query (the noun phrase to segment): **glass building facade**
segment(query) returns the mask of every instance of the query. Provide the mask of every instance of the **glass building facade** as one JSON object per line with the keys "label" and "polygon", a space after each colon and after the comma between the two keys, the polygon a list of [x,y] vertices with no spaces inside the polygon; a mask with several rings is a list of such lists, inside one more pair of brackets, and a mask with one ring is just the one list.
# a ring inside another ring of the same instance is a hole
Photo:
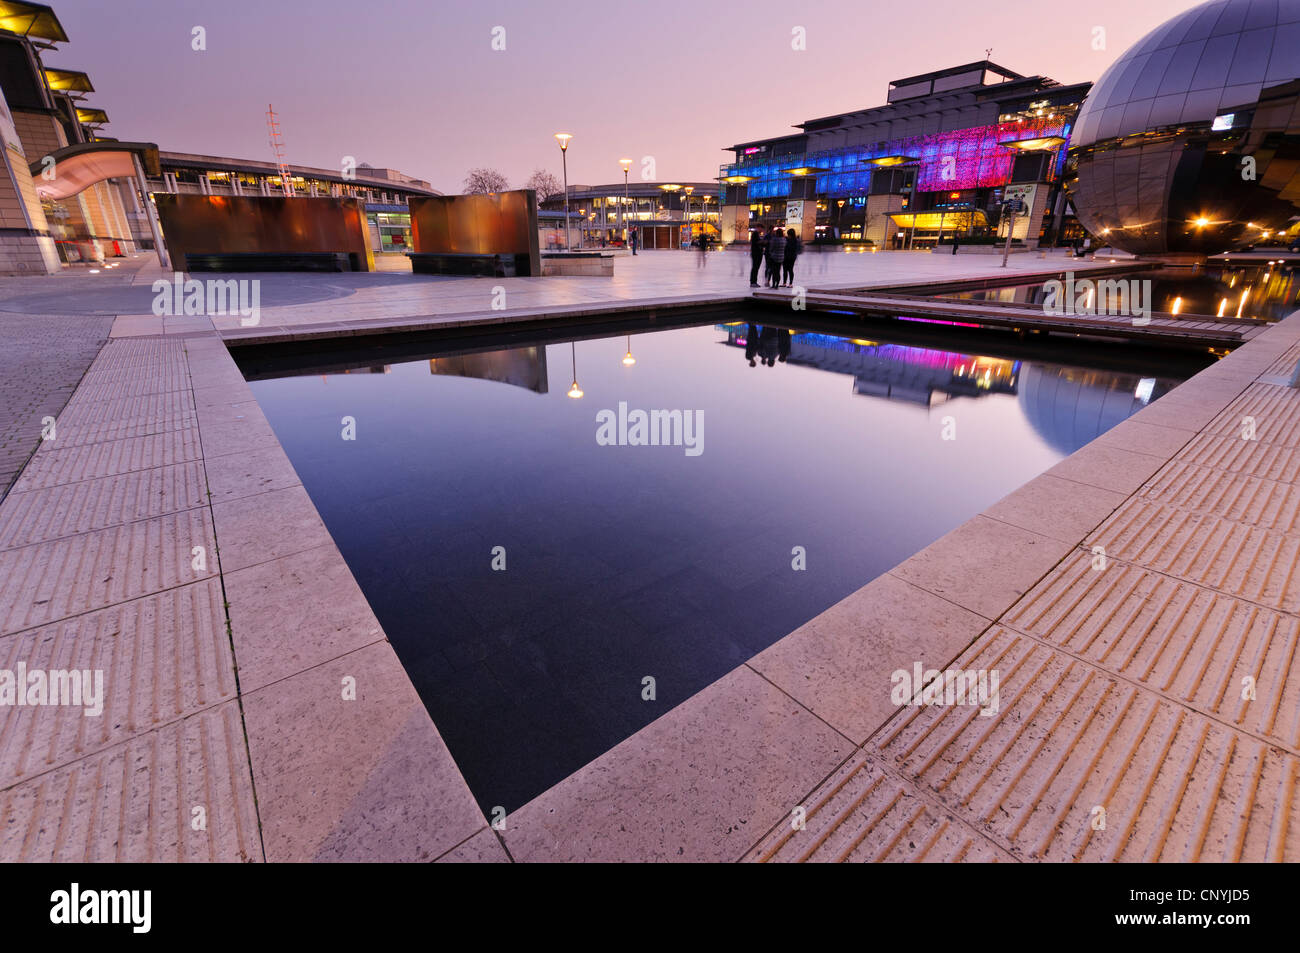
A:
{"label": "glass building facade", "polygon": [[922,246],[953,238],[994,241],[1003,222],[1003,207],[1010,185],[1035,186],[1014,195],[1031,199],[1013,236],[1033,243],[1071,241],[1079,231],[1061,194],[1069,138],[1088,85],[1064,86],[1046,77],[1025,77],[990,62],[981,61],[891,82],[886,105],[803,122],[797,134],[733,145],[734,161],[723,165],[725,240],[742,241],[752,225],[798,227],[806,240]]}
{"label": "glass building facade", "polygon": [[1300,0],[1213,0],[1169,20],[1135,44],[1100,77],[1081,112],[1071,146],[1069,186],[1082,222],[1116,246],[1141,255],[1207,255],[1255,243],[1300,244]]}

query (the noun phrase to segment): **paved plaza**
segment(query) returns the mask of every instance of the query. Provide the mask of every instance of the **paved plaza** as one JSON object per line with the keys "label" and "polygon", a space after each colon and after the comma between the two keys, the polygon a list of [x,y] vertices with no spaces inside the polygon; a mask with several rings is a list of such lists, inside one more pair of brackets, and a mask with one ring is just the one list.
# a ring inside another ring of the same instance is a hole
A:
{"label": "paved plaza", "polygon": [[[351,335],[451,322],[478,324],[746,298],[748,256],[717,252],[701,270],[691,254],[660,252],[618,259],[614,278],[428,279],[405,275],[269,276],[259,327],[239,328],[239,318],[155,317],[148,308],[158,263],[140,256],[113,274],[6,280],[0,285],[0,355],[57,348],[60,361],[6,375],[2,441],[19,471],[0,507],[0,667],[95,668],[106,671],[105,713],[95,720],[61,708],[11,708],[0,722],[0,860],[1045,860],[1300,860],[1300,602],[1294,577],[1300,557],[1299,392],[1284,385],[1300,354],[1300,314],[1274,326],[1020,489],[809,622],[512,814],[502,830],[489,826],[226,346],[242,336]],[[829,290],[1004,273],[994,257],[883,253],[806,256],[808,285]],[[1000,708],[991,718],[970,707],[895,707],[887,695],[890,673],[919,659],[935,669],[1002,669]],[[1013,255],[1009,273],[1064,268],[1062,256]],[[57,439],[40,441],[40,418],[52,406]],[[493,285],[506,288],[506,311],[490,308]],[[1254,418],[1256,439],[1242,439],[1242,418]]]}

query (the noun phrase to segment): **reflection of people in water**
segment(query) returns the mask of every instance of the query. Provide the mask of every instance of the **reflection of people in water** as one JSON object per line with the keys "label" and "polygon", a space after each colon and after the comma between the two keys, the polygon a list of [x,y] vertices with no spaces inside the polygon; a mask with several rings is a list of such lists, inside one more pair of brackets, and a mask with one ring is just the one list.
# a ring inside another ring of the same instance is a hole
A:
{"label": "reflection of people in water", "polygon": [[780,329],[768,326],[761,327],[750,322],[747,326],[745,341],[745,357],[751,367],[757,366],[759,360],[765,366],[774,367],[777,362],[785,363],[790,356],[791,350],[792,332],[787,329]]}
{"label": "reflection of people in water", "polygon": [[762,362],[769,367],[774,366],[779,352],[778,329],[766,325],[762,330],[759,342],[759,349]]}
{"label": "reflection of people in water", "polygon": [[745,355],[750,367],[756,366],[756,356],[758,351],[759,333],[758,325],[751,323],[747,325]]}

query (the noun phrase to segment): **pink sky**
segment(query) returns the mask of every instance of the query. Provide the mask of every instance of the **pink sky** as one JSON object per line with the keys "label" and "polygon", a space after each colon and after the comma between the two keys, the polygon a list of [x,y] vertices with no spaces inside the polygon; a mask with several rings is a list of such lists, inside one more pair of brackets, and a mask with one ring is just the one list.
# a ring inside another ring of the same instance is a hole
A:
{"label": "pink sky", "polygon": [[[613,3],[606,0],[435,0],[113,0],[57,0],[52,4],[72,41],[46,57],[46,65],[86,70],[97,88],[86,103],[106,109],[113,123],[104,132],[121,139],[155,141],[165,150],[270,160],[264,114],[270,101],[280,114],[289,162],[337,168],[345,155],[427,179],[439,190],[458,192],[468,167],[497,167],[517,186],[538,166],[561,173],[553,132],[571,132],[569,182],[591,184],[618,180],[620,156],[654,156],[657,179],[711,179],[733,142],[781,134],[801,120],[883,103],[889,80],[982,58],[990,46],[994,62],[1027,75],[1044,74],[1064,83],[1094,80],[1116,57],[1157,24],[1198,4],[1187,0],[1094,0],[1086,4],[1014,0],[917,0],[887,5],[851,0]],[[206,52],[190,48],[193,27],[206,29]],[[493,27],[505,27],[505,51],[492,50]],[[806,51],[791,49],[794,27],[805,29]],[[1105,50],[1092,48],[1095,29],[1105,30]]]}

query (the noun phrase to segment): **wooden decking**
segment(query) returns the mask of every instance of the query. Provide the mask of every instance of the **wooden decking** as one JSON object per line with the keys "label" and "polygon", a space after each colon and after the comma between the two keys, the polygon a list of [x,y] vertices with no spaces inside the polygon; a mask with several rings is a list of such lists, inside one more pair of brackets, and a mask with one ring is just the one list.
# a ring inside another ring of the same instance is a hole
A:
{"label": "wooden decking", "polygon": [[[849,313],[870,321],[893,321],[901,317],[942,321],[993,329],[1145,341],[1169,346],[1202,347],[1235,347],[1253,338],[1265,329],[1268,323],[1257,320],[1154,313],[1147,319],[1116,315],[1054,315],[1038,307],[986,301],[976,302],[890,293],[866,292],[851,293],[813,290],[804,294],[802,304],[806,310]],[[753,299],[772,306],[793,307],[797,300],[791,291],[763,290],[753,292]]]}

